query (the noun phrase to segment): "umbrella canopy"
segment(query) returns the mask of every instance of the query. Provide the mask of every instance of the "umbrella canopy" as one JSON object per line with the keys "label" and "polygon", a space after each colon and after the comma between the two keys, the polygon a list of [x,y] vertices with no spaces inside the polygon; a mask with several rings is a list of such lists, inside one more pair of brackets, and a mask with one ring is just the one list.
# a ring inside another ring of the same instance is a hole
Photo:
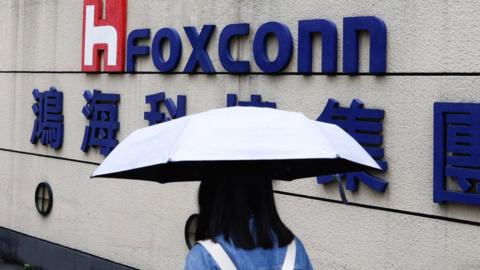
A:
{"label": "umbrella canopy", "polygon": [[264,177],[277,180],[289,180],[314,176],[363,170],[372,168],[380,169],[378,165],[357,142],[338,126],[312,120],[299,113],[266,108],[246,107],[229,107],[195,114],[152,126],[136,130],[126,138],[116,147],[93,173],[92,177],[102,177],[136,179],[164,182],[201,180],[210,177],[230,176],[243,177]]}

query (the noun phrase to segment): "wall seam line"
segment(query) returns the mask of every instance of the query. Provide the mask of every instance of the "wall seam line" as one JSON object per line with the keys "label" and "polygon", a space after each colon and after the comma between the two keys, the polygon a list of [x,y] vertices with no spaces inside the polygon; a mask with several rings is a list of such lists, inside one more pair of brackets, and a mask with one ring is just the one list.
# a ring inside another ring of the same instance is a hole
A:
{"label": "wall seam line", "polygon": [[[448,217],[429,214],[418,212],[414,212],[400,209],[390,208],[372,205],[363,204],[359,203],[349,202],[348,206],[351,206],[380,211],[413,216],[456,223],[476,226],[480,226],[480,222],[473,221]],[[92,162],[81,160],[68,158],[49,155],[16,150],[4,148],[0,148],[0,151],[9,152],[14,153],[55,159],[92,165],[98,166],[101,163]],[[307,195],[276,190],[274,190],[274,193],[283,195],[326,202],[338,204],[343,204],[343,201],[337,200]]]}

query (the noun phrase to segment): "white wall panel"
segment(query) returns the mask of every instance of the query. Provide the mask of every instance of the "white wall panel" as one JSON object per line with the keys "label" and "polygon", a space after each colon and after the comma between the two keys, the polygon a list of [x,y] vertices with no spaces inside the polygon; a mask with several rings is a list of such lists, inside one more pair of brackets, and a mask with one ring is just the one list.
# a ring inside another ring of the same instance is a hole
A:
{"label": "white wall panel", "polygon": [[[276,102],[279,109],[300,111],[312,119],[318,117],[330,97],[348,107],[353,98],[360,98],[368,108],[385,109],[384,143],[388,172],[378,175],[390,182],[386,194],[379,194],[362,185],[357,193],[346,192],[349,200],[356,203],[480,222],[478,207],[455,204],[440,206],[433,203],[433,103],[438,101],[478,102],[479,76],[331,76],[209,75],[113,74],[7,73],[11,71],[79,71],[81,64],[82,1],[2,0],[0,12],[0,101],[0,148],[99,163],[104,158],[93,148],[87,155],[80,150],[86,120],[81,112],[85,102],[82,95],[86,88],[121,94],[119,109],[120,130],[117,138],[122,139],[133,130],[147,125],[142,114],[150,108],[145,103],[145,96],[163,90],[173,99],[178,94],[187,94],[187,114],[225,106],[227,93],[237,93],[240,100],[247,100],[251,94],[261,94],[264,100]],[[9,228],[142,269],[181,269],[187,252],[183,235],[184,224],[188,216],[196,211],[196,194],[198,183],[160,184],[138,181],[89,179],[93,165],[50,158],[2,151],[0,155],[0,225]],[[161,27],[175,27],[183,39],[183,57],[177,71],[182,71],[190,54],[191,48],[182,27],[192,25],[199,28],[204,24],[217,24],[217,29],[210,43],[209,52],[217,71],[224,71],[219,62],[217,44],[220,31],[226,24],[244,22],[251,24],[251,36],[234,49],[244,59],[250,59],[253,71],[257,71],[251,51],[252,35],[262,23],[273,20],[287,23],[296,39],[298,19],[328,18],[337,24],[339,46],[338,69],[342,68],[342,18],[349,16],[376,15],[386,22],[388,30],[387,72],[479,72],[480,36],[476,21],[480,14],[480,3],[476,1],[299,1],[136,1],[128,1],[128,31],[139,28],[152,28],[152,35]],[[476,250],[479,241],[478,226],[467,225],[415,216],[335,204],[309,199],[278,195],[277,199],[282,216],[306,246],[315,268],[326,269],[479,269],[480,261]],[[57,151],[29,142],[34,120],[32,89],[37,88],[43,91],[53,86],[64,93],[65,136],[62,149]],[[335,184],[324,187],[312,178],[274,184],[277,190],[329,199],[339,199]],[[36,184],[48,180],[54,191],[54,206],[49,218],[43,218],[36,212],[33,199]],[[137,70],[154,71],[150,57],[137,61]],[[362,46],[361,71],[368,70],[368,46]],[[286,71],[296,72],[296,52]]]}

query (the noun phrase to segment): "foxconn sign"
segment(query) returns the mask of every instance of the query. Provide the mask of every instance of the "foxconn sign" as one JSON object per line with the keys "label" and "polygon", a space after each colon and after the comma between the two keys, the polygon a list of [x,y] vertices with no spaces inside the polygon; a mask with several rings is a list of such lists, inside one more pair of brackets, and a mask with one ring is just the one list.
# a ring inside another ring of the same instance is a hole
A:
{"label": "foxconn sign", "polygon": [[[217,27],[210,23],[201,27],[185,26],[181,32],[173,28],[161,28],[153,34],[150,28],[135,29],[126,36],[127,18],[127,0],[105,0],[105,7],[103,0],[84,0],[82,47],[82,72],[123,72],[136,73],[136,60],[142,57],[150,57],[159,74],[176,72],[193,73],[197,72],[208,73],[225,72],[235,74],[250,73],[253,62],[263,73],[278,73],[287,67],[295,52],[297,59],[297,72],[303,74],[312,73],[313,49],[321,50],[321,65],[320,69],[322,73],[337,73],[337,25],[330,20],[322,18],[316,18],[298,21],[298,48],[294,48],[294,38],[288,26],[282,22],[272,21],[264,23],[253,33],[253,44],[246,44],[252,48],[253,59],[234,59],[229,48],[234,37],[249,36],[251,31],[249,23],[235,23],[227,25],[221,29],[217,45],[219,58],[222,70],[212,64],[207,47],[212,46],[211,38]],[[343,17],[343,72],[349,74],[359,73],[359,33],[363,31],[370,33],[370,47],[369,72],[373,74],[382,74],[386,72],[387,27],[383,20],[375,16]],[[268,36],[273,36],[278,42],[276,58],[271,60],[267,54]],[[182,40],[188,40],[191,51],[184,67],[178,67],[184,51],[180,33],[187,37]],[[322,48],[313,48],[314,34],[320,34],[322,38]],[[169,55],[167,59],[163,55],[163,45],[169,43]],[[139,41],[147,41],[149,45],[138,45]],[[236,39],[236,42],[246,42],[245,39]]]}

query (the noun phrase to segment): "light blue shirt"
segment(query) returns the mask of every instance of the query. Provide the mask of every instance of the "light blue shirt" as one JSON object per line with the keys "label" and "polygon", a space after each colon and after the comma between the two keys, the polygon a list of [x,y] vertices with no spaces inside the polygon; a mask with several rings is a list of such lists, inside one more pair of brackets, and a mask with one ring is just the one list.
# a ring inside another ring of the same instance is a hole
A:
{"label": "light blue shirt", "polygon": [[[215,238],[215,239],[222,247],[235,265],[238,270],[281,270],[285,258],[287,246],[281,248],[275,245],[274,248],[270,249],[256,248],[251,250],[247,250],[235,247],[231,241],[227,242],[222,235]],[[218,270],[220,269],[213,258],[203,246],[199,244],[195,244],[190,251],[186,260],[185,270]],[[297,238],[293,238],[296,243],[296,251],[295,270],[313,270],[312,266],[302,242]]]}

